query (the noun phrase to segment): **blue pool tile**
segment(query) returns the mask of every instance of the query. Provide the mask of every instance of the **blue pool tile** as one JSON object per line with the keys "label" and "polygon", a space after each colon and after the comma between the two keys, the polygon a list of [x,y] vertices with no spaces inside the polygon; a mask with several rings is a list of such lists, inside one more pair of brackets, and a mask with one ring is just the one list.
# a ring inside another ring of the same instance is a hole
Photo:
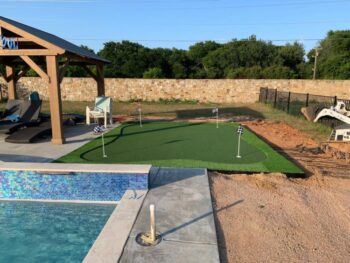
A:
{"label": "blue pool tile", "polygon": [[61,200],[79,200],[102,201],[119,201],[127,189],[138,190],[148,189],[148,174],[128,174],[106,173],[72,173],[68,175],[48,174],[43,174],[32,171],[0,171],[0,198],[19,199],[38,199]]}

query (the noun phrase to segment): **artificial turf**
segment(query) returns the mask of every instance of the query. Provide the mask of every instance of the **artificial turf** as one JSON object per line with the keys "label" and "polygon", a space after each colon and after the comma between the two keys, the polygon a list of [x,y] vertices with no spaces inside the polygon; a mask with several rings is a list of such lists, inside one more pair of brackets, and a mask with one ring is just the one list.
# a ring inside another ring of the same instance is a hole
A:
{"label": "artificial turf", "polygon": [[104,136],[106,147],[107,158],[103,157],[102,151],[101,136],[67,155],[60,158],[56,162],[75,163],[113,163],[136,164],[150,164],[163,167],[185,167],[207,168],[211,170],[257,172],[279,172],[297,174],[303,172],[300,168],[273,150],[270,146],[248,130],[244,131],[241,142],[241,159],[237,158],[237,148],[238,136],[236,132],[238,125],[234,123],[220,124],[218,130],[215,124],[209,123],[163,122],[148,122],[141,127],[136,123],[127,123],[109,132]]}

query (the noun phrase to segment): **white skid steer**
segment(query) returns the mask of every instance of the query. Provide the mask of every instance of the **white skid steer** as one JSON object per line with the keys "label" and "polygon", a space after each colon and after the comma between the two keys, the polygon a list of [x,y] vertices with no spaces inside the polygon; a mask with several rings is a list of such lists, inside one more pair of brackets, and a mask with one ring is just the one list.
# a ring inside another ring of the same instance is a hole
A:
{"label": "white skid steer", "polygon": [[344,123],[344,125],[341,125],[334,128],[330,137],[330,140],[337,141],[350,141],[350,111],[347,110],[346,107],[345,103],[342,101],[338,101],[336,105],[337,106],[333,106],[330,108],[326,108],[321,110],[313,121],[316,122],[323,118],[333,118],[338,120]]}

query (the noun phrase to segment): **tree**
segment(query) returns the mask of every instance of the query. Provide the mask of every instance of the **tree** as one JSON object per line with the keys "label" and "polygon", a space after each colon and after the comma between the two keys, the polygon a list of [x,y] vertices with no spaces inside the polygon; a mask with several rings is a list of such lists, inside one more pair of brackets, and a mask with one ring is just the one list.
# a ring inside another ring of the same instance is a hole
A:
{"label": "tree", "polygon": [[[318,74],[319,78],[326,79],[350,79],[349,65],[350,61],[350,30],[342,30],[340,31],[330,31],[325,39],[320,42],[320,51],[318,59]],[[309,54],[309,58],[316,53],[313,49]],[[310,64],[314,61],[310,59]]]}
{"label": "tree", "polygon": [[[68,77],[89,77],[88,73],[80,66],[75,66],[69,65],[66,71],[65,76]],[[95,53],[93,49],[92,49],[87,46],[83,45],[80,47],[92,53]],[[95,70],[92,66],[91,70],[94,72]]]}
{"label": "tree", "polygon": [[234,40],[211,52],[204,58],[203,62],[205,67],[208,72],[208,76],[212,78],[221,78],[227,76],[228,73],[235,69],[240,67],[249,68],[257,66],[263,68],[272,65],[274,62],[277,54],[277,50],[275,46],[270,42],[268,42],[257,40],[255,36],[251,36],[250,38],[243,40]]}
{"label": "tree", "polygon": [[157,79],[164,78],[164,75],[161,68],[155,67],[156,68],[151,68],[144,72],[143,77],[143,78],[150,79]]}
{"label": "tree", "polygon": [[273,66],[267,67],[263,69],[262,74],[264,79],[288,79],[295,78],[294,71],[290,68],[285,66],[281,66],[275,65]]}
{"label": "tree", "polygon": [[281,60],[281,65],[285,67],[288,67],[295,70],[299,64],[303,63],[304,61],[305,52],[303,46],[296,42],[292,44],[287,44],[284,46],[280,47],[279,51],[278,52],[279,59]]}
{"label": "tree", "polygon": [[[181,79],[188,78],[272,78],[276,79],[287,78],[311,78],[314,59],[315,50],[311,50],[307,55],[307,61],[305,61],[305,50],[302,44],[295,42],[280,46],[275,45],[271,42],[259,40],[253,35],[246,39],[236,39],[224,44],[220,44],[213,41],[200,42],[190,46],[188,50],[160,48],[151,49],[130,41],[114,42],[107,42],[98,54],[112,61],[106,66],[105,75],[109,77],[124,77],[135,78],[148,77],[177,78]],[[320,42],[321,51],[318,61],[318,73],[321,78],[340,79],[350,79],[349,73],[350,49],[350,30],[331,31],[324,40]],[[80,69],[71,67],[67,75],[72,76],[84,76],[86,73]]]}
{"label": "tree", "polygon": [[143,74],[148,68],[148,61],[149,49],[146,48],[139,44],[126,41],[120,42],[108,42],[104,44],[104,48],[97,54],[111,61],[111,63],[106,66],[105,73],[105,77],[117,77],[138,78],[142,78]]}
{"label": "tree", "polygon": [[172,48],[172,52],[169,58],[168,62],[171,67],[172,73],[172,78],[179,79],[184,79],[188,77],[191,63],[187,55],[187,52],[183,50],[173,49]]}
{"label": "tree", "polygon": [[191,61],[192,66],[191,67],[190,72],[189,74],[191,78],[203,78],[207,77],[206,69],[203,63],[203,60],[209,53],[214,51],[220,47],[221,47],[221,45],[213,41],[208,41],[204,42],[200,42],[193,45],[189,47],[188,56]]}

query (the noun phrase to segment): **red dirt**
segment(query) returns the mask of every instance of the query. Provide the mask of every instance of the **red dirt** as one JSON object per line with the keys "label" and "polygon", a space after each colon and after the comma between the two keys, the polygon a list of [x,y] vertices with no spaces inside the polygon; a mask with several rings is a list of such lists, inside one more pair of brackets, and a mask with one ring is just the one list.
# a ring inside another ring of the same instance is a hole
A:
{"label": "red dirt", "polygon": [[211,173],[210,178],[212,194],[218,231],[218,240],[222,262],[350,262],[350,165],[343,161],[333,159],[318,148],[318,144],[296,129],[285,124],[266,121],[252,121],[244,124],[260,136],[274,144],[279,151],[296,161],[308,170],[308,179],[291,179],[282,174],[257,174],[251,175],[241,174],[227,175],[216,173]]}
{"label": "red dirt", "polygon": [[320,145],[298,130],[283,123],[275,123],[271,121],[253,121],[244,123],[247,127],[271,144],[275,145],[276,150],[287,156],[302,166],[307,172],[309,176],[315,175],[315,174],[332,176],[337,177],[347,177],[350,179],[350,168],[349,164],[342,160],[333,159],[330,154],[324,153],[319,146]]}

